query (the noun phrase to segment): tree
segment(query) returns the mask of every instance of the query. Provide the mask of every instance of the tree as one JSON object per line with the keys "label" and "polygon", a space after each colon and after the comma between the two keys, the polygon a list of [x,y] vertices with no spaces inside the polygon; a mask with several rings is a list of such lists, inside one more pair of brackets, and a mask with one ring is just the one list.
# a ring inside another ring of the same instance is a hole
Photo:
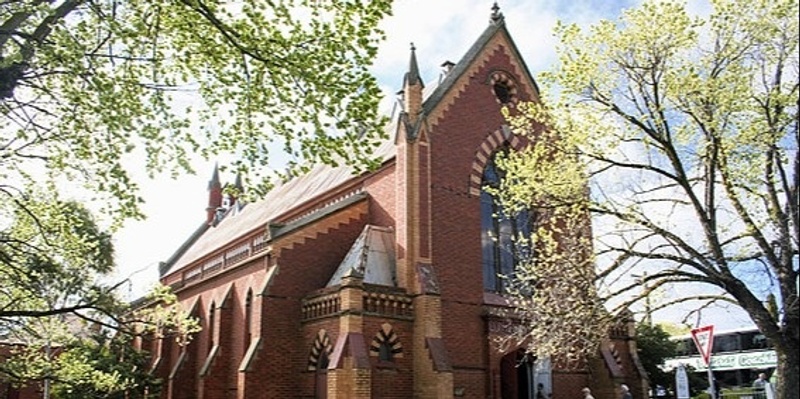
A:
{"label": "tree", "polygon": [[25,345],[18,345],[0,366],[0,377],[6,382],[22,386],[37,383],[46,389],[53,398],[69,399],[98,398],[159,397],[163,381],[151,373],[152,358],[148,352],[135,349],[131,342],[137,337],[145,339],[162,338],[168,335],[182,345],[186,344],[193,334],[199,331],[199,324],[177,306],[172,295],[163,290],[150,296],[150,300],[161,302],[146,308],[129,310],[125,322],[112,329],[90,323],[82,325],[76,324],[77,319],[62,315],[32,319],[25,334],[13,334],[16,339],[22,338]]}
{"label": "tree", "polygon": [[[19,345],[11,352],[11,356],[0,365],[0,375],[3,381],[22,386],[29,386],[37,383],[48,391],[51,397],[64,399],[71,398],[126,398],[131,396],[145,398],[158,397],[163,382],[151,372],[152,358],[148,352],[136,350],[131,344],[132,334],[104,329],[96,330],[83,328],[80,332],[70,323],[73,328],[68,328],[70,324],[60,324],[57,319],[52,319],[48,346],[36,345],[37,340],[29,340],[27,345]],[[61,332],[56,335],[53,327],[57,326],[61,327]]]}
{"label": "tree", "polygon": [[158,384],[147,372],[147,353],[134,352],[130,342],[137,336],[172,335],[182,345],[198,330],[198,323],[176,304],[176,298],[164,287],[149,295],[150,307],[135,308],[121,300],[116,290],[118,286],[104,282],[103,278],[113,268],[113,249],[109,234],[98,227],[88,210],[77,202],[59,200],[40,195],[43,200],[28,200],[15,209],[11,226],[0,233],[0,339],[20,344],[9,359],[4,359],[0,371],[3,380],[22,385],[40,382],[57,397],[122,397],[123,393],[157,389]]}
{"label": "tree", "polygon": [[672,374],[664,371],[659,367],[664,364],[666,359],[677,356],[677,342],[670,340],[670,335],[663,329],[661,325],[653,325],[645,323],[639,323],[636,327],[636,335],[638,355],[643,367],[648,375],[652,388],[658,386],[667,387],[671,386],[674,379]]}
{"label": "tree", "polygon": [[146,398],[150,397],[154,398],[159,397],[162,382],[150,372],[151,359],[148,353],[135,351],[127,339],[102,333],[98,333],[71,344],[56,360],[62,365],[69,365],[69,367],[55,367],[59,374],[53,383],[53,396],[62,399],[103,398],[116,398],[120,399],[134,397]]}
{"label": "tree", "polygon": [[[625,11],[619,21],[603,21],[584,32],[576,26],[558,25],[560,63],[541,78],[543,102],[523,104],[507,112],[516,133],[528,136],[534,144],[526,151],[510,155],[504,164],[509,181],[502,190],[506,201],[524,207],[543,203],[577,219],[584,210],[593,214],[594,245],[582,247],[595,252],[597,291],[606,305],[616,309],[632,306],[658,291],[661,298],[650,310],[689,304],[693,308],[688,317],[721,302],[743,309],[776,349],[781,380],[779,398],[797,398],[800,384],[798,280],[800,137],[798,130],[798,4],[795,0],[746,2],[737,0],[718,0],[706,17],[691,17],[681,2],[648,2],[635,9]],[[549,339],[540,326],[530,324],[526,332],[535,342]],[[569,278],[575,273],[569,265],[550,264]],[[776,296],[777,314],[765,304],[769,292]],[[595,320],[567,318],[561,323],[581,324]],[[556,238],[554,242],[568,249],[569,239]],[[548,130],[531,130],[534,121]],[[533,297],[546,295],[535,290]]]}
{"label": "tree", "polygon": [[144,398],[157,397],[161,386],[161,381],[149,371],[151,360],[148,353],[135,351],[128,341],[108,333],[97,332],[87,336],[67,336],[48,351],[32,346],[20,346],[13,352],[13,356],[0,365],[0,374],[5,381],[23,386],[38,383],[47,390],[49,397],[62,399],[73,398],[122,398],[134,396]]}
{"label": "tree", "polygon": [[[110,233],[127,218],[143,218],[134,173],[189,173],[196,155],[209,157],[232,153],[237,160],[231,165],[249,181],[249,193],[257,194],[267,191],[274,176],[267,166],[289,172],[276,173],[280,178],[301,171],[307,163],[350,164],[362,169],[374,165],[369,155],[383,133],[384,119],[378,115],[379,87],[368,70],[383,34],[377,25],[390,12],[391,0],[316,1],[294,0],[228,2],[213,0],[67,0],[63,1],[21,0],[0,3],[0,284],[0,335],[27,334],[27,339],[46,338],[34,325],[64,322],[66,316],[82,318],[127,333],[134,324],[129,317],[152,324],[192,331],[192,324],[166,302],[160,311],[131,314],[115,293],[119,285],[102,283],[101,278],[114,267]],[[285,156],[271,157],[270,149],[280,148]],[[74,200],[88,201],[94,214]],[[97,226],[110,225],[108,233]]]}
{"label": "tree", "polygon": [[109,273],[113,268],[113,248],[110,234],[99,229],[89,211],[79,203],[54,200],[27,200],[10,209],[14,211],[11,226],[0,233],[0,312],[0,331],[5,335],[29,328],[28,320],[66,314],[88,318],[90,312],[104,312],[103,317],[114,317],[122,304],[115,297],[113,286],[107,286],[98,280],[99,276]]}
{"label": "tree", "polygon": [[[68,179],[73,187],[87,186],[108,211],[119,217],[139,216],[137,188],[131,177],[132,170],[191,172],[192,155],[236,154],[234,167],[248,175],[254,192],[263,192],[270,185],[256,178],[270,166],[281,168],[284,161],[295,171],[305,162],[348,163],[362,167],[371,165],[368,155],[382,133],[383,118],[378,116],[379,86],[367,69],[376,53],[378,41],[384,36],[377,23],[390,12],[391,1],[316,1],[298,0],[225,2],[214,0],[59,1],[25,0],[0,4],[0,147],[0,190],[5,202],[26,192],[25,183],[40,181],[44,177]],[[268,150],[277,147],[285,151],[285,156],[273,161]]]}

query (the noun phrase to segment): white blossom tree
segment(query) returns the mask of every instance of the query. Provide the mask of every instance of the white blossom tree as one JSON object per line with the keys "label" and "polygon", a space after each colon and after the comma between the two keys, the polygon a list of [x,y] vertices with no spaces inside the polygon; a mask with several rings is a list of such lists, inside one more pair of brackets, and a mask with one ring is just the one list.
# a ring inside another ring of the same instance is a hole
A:
{"label": "white blossom tree", "polygon": [[[764,1],[717,0],[706,17],[693,17],[679,1],[648,2],[623,14],[619,21],[602,21],[585,32],[573,25],[558,25],[560,63],[542,76],[544,101],[511,109],[507,115],[517,134],[528,135],[533,144],[527,151],[510,155],[501,165],[509,176],[500,193],[509,204],[547,208],[562,235],[533,237],[539,256],[516,274],[547,287],[557,287],[561,298],[547,298],[548,290],[521,290],[515,296],[529,320],[545,317],[562,298],[573,299],[552,323],[529,323],[524,334],[538,342],[552,342],[548,330],[581,332],[587,322],[605,328],[609,319],[597,310],[597,301],[620,309],[648,299],[650,311],[691,303],[695,311],[723,302],[744,310],[778,353],[779,393],[780,398],[797,398],[799,385],[798,242],[800,235],[798,201],[800,172],[798,118],[798,4],[796,0]],[[596,272],[585,278],[571,258],[588,250]],[[576,223],[585,218],[585,212],[592,214],[594,240],[581,240],[587,228]],[[548,248],[559,248],[562,259],[547,261]],[[531,120],[548,127],[548,131],[530,131]],[[767,305],[770,293],[776,297],[776,310]],[[654,291],[667,294],[652,298]]]}

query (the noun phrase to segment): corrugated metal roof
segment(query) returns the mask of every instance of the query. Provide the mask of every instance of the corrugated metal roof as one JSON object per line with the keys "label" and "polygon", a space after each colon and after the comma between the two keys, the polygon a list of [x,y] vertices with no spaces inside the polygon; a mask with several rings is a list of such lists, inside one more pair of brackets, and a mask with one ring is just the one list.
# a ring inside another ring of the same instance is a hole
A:
{"label": "corrugated metal roof", "polygon": [[[243,236],[259,227],[263,227],[277,216],[302,205],[313,198],[330,190],[356,177],[353,168],[346,166],[333,167],[326,165],[317,165],[308,173],[277,187],[271,191],[261,200],[247,205],[225,217],[215,227],[209,227],[173,264],[168,266],[163,275],[167,275],[188,265],[223,245]],[[375,156],[385,162],[391,159],[395,156],[393,137],[389,137],[375,152]]]}

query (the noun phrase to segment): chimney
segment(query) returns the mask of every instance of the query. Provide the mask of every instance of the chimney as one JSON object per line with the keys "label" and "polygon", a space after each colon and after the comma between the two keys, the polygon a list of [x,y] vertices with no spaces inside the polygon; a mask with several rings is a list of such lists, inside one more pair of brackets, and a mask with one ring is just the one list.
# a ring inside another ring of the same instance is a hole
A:
{"label": "chimney", "polygon": [[452,70],[455,64],[448,60],[441,64],[442,70],[439,77],[439,83],[441,83],[449,74]]}

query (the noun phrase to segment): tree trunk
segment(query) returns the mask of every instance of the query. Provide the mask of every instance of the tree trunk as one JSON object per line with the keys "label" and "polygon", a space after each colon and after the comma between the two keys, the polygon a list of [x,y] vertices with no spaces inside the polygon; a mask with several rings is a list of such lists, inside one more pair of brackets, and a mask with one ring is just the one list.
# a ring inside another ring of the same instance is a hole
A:
{"label": "tree trunk", "polygon": [[777,399],[797,399],[800,395],[800,345],[795,337],[787,337],[784,341],[785,345],[781,348],[776,347],[777,357],[777,371],[779,375],[776,389]]}

